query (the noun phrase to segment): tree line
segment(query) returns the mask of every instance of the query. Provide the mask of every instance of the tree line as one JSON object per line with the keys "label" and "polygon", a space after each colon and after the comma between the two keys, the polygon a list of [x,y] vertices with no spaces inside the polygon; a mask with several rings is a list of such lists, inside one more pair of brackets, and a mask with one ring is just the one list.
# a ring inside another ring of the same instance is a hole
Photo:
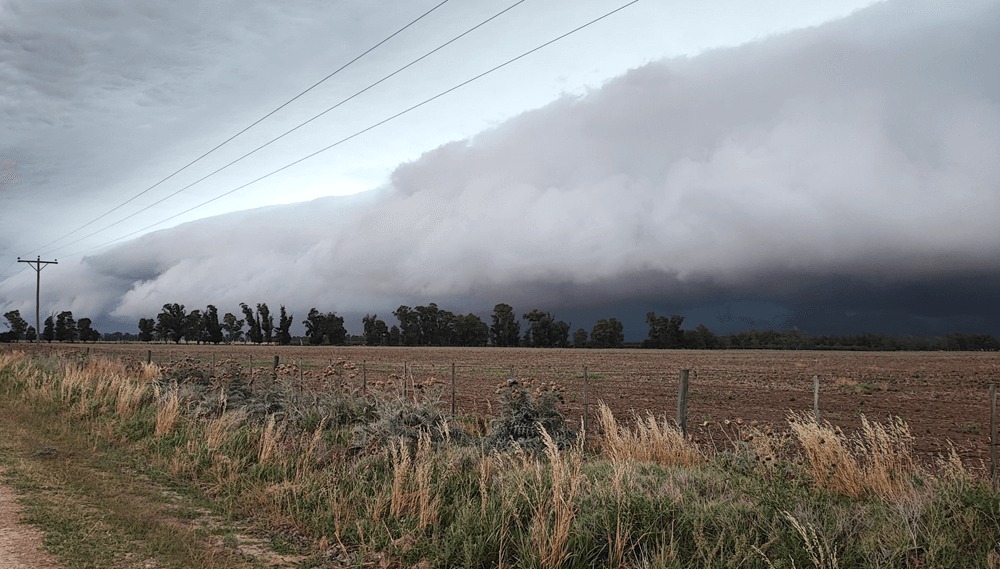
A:
{"label": "tree line", "polygon": [[[640,343],[626,344],[623,323],[615,318],[600,319],[588,330],[581,327],[571,332],[571,325],[538,308],[518,315],[513,307],[505,303],[495,304],[488,323],[475,314],[457,314],[441,308],[435,303],[412,307],[403,304],[391,313],[397,322],[390,325],[376,314],[366,314],[362,319],[363,333],[359,336],[348,335],[343,316],[311,308],[304,320],[305,336],[294,339],[290,332],[294,319],[282,305],[276,317],[265,302],[251,306],[242,302],[238,314],[227,312],[220,319],[218,309],[213,305],[188,311],[183,304],[167,303],[155,318],[140,318],[137,335],[118,332],[102,335],[94,329],[90,318],[74,319],[72,312],[64,311],[47,317],[42,334],[42,340],[64,342],[115,341],[278,344],[287,345],[297,341],[314,345],[364,344],[370,346],[470,346],[565,348],[607,348],[638,347],[656,349],[736,349],[910,351],[933,350],[1000,351],[1000,341],[991,335],[953,333],[942,337],[873,335],[810,336],[797,330],[753,330],[719,336],[703,325],[687,330],[683,328],[684,316],[646,313],[647,337]],[[16,310],[4,314],[9,330],[0,334],[0,342],[35,340],[35,331]]]}

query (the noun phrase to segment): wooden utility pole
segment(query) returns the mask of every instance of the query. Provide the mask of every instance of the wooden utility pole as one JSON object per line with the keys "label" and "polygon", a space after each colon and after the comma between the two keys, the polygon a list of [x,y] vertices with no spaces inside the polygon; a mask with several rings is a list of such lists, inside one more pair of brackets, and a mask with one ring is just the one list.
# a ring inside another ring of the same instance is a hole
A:
{"label": "wooden utility pole", "polygon": [[22,260],[19,256],[16,260],[20,263],[28,263],[36,272],[36,325],[35,329],[36,343],[40,344],[42,332],[40,324],[40,273],[43,268],[50,264],[57,264],[57,260],[48,261],[44,261],[37,257],[35,261],[29,260]]}

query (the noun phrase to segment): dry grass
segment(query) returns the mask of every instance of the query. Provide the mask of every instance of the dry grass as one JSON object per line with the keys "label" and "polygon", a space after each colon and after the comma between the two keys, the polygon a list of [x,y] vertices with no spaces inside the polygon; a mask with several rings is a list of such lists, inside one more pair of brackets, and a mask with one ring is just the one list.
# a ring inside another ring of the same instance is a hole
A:
{"label": "dry grass", "polygon": [[914,480],[922,474],[912,459],[912,435],[906,423],[897,417],[884,424],[873,422],[862,416],[862,428],[852,437],[846,436],[841,429],[826,423],[817,423],[810,415],[791,415],[788,420],[792,430],[801,444],[809,463],[811,476],[816,485],[846,496],[858,498],[869,494],[889,499],[904,497],[914,492]]}
{"label": "dry grass", "polygon": [[227,411],[216,418],[208,420],[205,429],[205,439],[207,448],[214,451],[220,449],[236,432],[238,427],[244,423],[247,417],[246,410],[242,408],[236,411]]}
{"label": "dry grass", "polygon": [[604,402],[600,402],[598,409],[598,420],[603,433],[602,453],[612,461],[630,461],[649,462],[667,466],[691,466],[705,462],[705,458],[701,451],[664,417],[659,421],[649,412],[645,418],[636,421],[635,426],[631,428],[621,425]]}
{"label": "dry grass", "polygon": [[164,394],[159,386],[154,386],[154,395],[157,402],[156,424],[154,432],[155,436],[160,437],[168,434],[172,432],[178,421],[180,414],[180,404],[179,391],[176,385],[166,390],[168,391]]}
{"label": "dry grass", "polygon": [[[568,546],[573,520],[576,514],[575,500],[579,491],[582,478],[580,471],[581,463],[580,453],[571,451],[562,454],[548,432],[540,428],[545,445],[551,479],[550,483],[551,493],[548,500],[538,500],[530,530],[533,542],[537,549],[541,567],[560,567],[568,558],[570,554]],[[536,472],[540,484],[542,481],[542,468],[538,462]]]}
{"label": "dry grass", "polygon": [[258,456],[258,462],[264,464],[269,462],[276,458],[277,453],[280,443],[284,436],[285,422],[278,423],[274,414],[270,414],[261,431]]}

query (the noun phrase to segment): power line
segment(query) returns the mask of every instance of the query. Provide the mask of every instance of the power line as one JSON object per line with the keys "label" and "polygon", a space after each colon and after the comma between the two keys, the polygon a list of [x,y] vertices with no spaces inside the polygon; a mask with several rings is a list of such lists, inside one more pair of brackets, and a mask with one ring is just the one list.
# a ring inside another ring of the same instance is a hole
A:
{"label": "power line", "polygon": [[126,216],[95,231],[48,251],[54,253],[87,239],[138,215],[154,207],[236,164],[343,105],[448,46],[485,25],[521,4],[527,0],[518,0],[517,2],[498,12],[469,29],[441,44],[385,76],[285,132],[198,179],[152,203]]}
{"label": "power line", "polygon": [[436,5],[357,56],[290,99],[190,162],[154,184],[92,220],[62,236],[28,253],[34,253],[52,245],[89,226],[152,190],[203,159],[306,94],[415,24],[448,2],[450,0],[443,0]]}
{"label": "power line", "polygon": [[627,3],[567,32],[456,85],[382,120],[337,141],[327,146],[219,195],[178,213],[125,235],[91,248],[73,253],[63,257],[73,257],[99,249],[146,231],[202,207],[254,184],[329,150],[429,103],[517,61],[588,27],[640,1],[633,0]]}

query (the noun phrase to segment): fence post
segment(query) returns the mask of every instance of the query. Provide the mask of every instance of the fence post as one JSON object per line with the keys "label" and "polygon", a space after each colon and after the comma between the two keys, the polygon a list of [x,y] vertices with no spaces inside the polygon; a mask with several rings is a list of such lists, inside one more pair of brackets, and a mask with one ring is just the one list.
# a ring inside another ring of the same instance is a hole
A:
{"label": "fence post", "polygon": [[818,424],[820,420],[819,399],[819,382],[818,375],[813,375],[813,392],[814,414],[815,420]]}
{"label": "fence post", "polygon": [[456,370],[455,363],[451,363],[451,415],[454,417],[456,413]]}
{"label": "fence post", "polygon": [[408,363],[404,362],[403,370],[402,385],[402,396],[405,398],[407,394],[407,379]]}
{"label": "fence post", "polygon": [[362,394],[366,393],[367,384],[366,361],[363,361],[362,366]]}
{"label": "fence post", "polygon": [[689,378],[690,370],[685,368],[680,370],[680,378],[678,390],[677,415],[677,421],[683,435],[687,436],[688,396]]}
{"label": "fence post", "polygon": [[302,363],[302,359],[301,358],[297,360],[297,365],[299,374],[299,391],[300,393],[304,391],[304,375]]}
{"label": "fence post", "polygon": [[151,364],[152,359],[151,354],[151,349],[148,349],[147,352],[147,364]]}
{"label": "fence post", "polygon": [[253,380],[253,359],[252,355],[250,355],[248,361],[248,369],[249,379],[248,384],[252,384]]}
{"label": "fence post", "polygon": [[995,488],[998,482],[998,475],[997,438],[998,434],[997,399],[997,387],[994,382],[990,387],[991,409],[991,481]]}
{"label": "fence post", "polygon": [[509,368],[509,381],[512,382],[515,380],[515,376],[514,365],[510,365]]}
{"label": "fence post", "polygon": [[589,374],[588,367],[584,365],[583,374],[583,405],[584,409],[583,416],[583,429],[584,441],[585,443],[589,429]]}

